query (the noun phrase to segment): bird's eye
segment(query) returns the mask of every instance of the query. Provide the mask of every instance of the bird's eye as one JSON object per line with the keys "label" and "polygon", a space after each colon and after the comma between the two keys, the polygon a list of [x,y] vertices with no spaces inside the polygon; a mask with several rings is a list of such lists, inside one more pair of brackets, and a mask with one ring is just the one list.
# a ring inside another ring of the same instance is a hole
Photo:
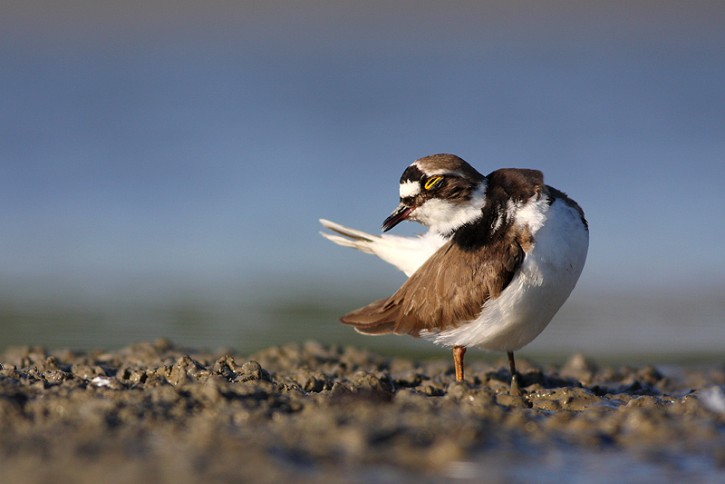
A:
{"label": "bird's eye", "polygon": [[439,183],[443,178],[442,176],[434,176],[429,179],[425,182],[424,187],[426,190],[430,190],[437,186]]}

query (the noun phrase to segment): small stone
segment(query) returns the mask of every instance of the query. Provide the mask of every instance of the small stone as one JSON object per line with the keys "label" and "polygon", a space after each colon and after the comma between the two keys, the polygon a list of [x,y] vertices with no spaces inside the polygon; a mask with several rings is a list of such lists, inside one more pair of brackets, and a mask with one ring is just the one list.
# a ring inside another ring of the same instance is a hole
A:
{"label": "small stone", "polygon": [[88,380],[96,376],[106,376],[104,370],[99,366],[91,366],[82,362],[81,364],[75,364],[71,366],[70,371],[73,376],[86,380]]}
{"label": "small stone", "polygon": [[260,364],[256,361],[251,360],[244,363],[238,371],[238,375],[236,381],[240,381],[244,382],[249,381],[255,381],[259,380],[263,378],[263,370]]}

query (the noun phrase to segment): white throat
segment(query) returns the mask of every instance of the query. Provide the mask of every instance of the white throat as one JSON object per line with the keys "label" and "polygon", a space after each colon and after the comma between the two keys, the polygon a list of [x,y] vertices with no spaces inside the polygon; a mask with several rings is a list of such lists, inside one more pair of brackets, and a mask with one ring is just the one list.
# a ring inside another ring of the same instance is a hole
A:
{"label": "white throat", "polygon": [[481,217],[481,211],[485,204],[486,184],[484,180],[480,185],[473,193],[470,200],[464,204],[458,204],[445,200],[433,198],[427,201],[413,211],[410,218],[426,226],[431,230],[445,236],[449,235],[458,228]]}

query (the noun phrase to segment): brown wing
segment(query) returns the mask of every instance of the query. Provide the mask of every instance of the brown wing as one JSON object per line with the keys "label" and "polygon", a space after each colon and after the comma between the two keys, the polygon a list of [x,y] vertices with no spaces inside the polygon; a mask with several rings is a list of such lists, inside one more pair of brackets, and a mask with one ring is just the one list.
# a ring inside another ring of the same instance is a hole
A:
{"label": "brown wing", "polygon": [[509,283],[524,258],[522,243],[529,242],[524,233],[511,230],[508,236],[499,238],[474,250],[465,250],[451,240],[430,257],[406,282],[394,295],[344,315],[341,319],[343,323],[353,325],[357,331],[367,334],[397,333],[418,336],[422,330],[442,330],[476,318],[480,313],[485,300],[497,297]]}

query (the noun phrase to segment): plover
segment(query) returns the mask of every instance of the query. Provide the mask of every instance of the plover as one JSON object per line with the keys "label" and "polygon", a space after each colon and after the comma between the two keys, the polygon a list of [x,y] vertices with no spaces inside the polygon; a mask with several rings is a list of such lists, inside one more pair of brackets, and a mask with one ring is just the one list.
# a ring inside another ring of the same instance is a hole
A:
{"label": "plover", "polygon": [[456,381],[464,380],[464,355],[468,347],[507,352],[513,388],[519,389],[514,354],[541,333],[571,293],[582,271],[588,251],[588,225],[580,205],[560,191],[544,184],[543,174],[538,170],[503,168],[484,176],[457,155],[437,154],[418,159],[405,169],[400,179],[400,203],[381,225],[385,233],[404,220],[413,220],[427,227],[429,232],[417,237],[374,235],[321,219],[322,225],[339,235],[323,233],[330,241],[375,255],[401,269],[409,278],[393,295],[341,316],[341,321],[364,335],[407,334],[453,348]]}

